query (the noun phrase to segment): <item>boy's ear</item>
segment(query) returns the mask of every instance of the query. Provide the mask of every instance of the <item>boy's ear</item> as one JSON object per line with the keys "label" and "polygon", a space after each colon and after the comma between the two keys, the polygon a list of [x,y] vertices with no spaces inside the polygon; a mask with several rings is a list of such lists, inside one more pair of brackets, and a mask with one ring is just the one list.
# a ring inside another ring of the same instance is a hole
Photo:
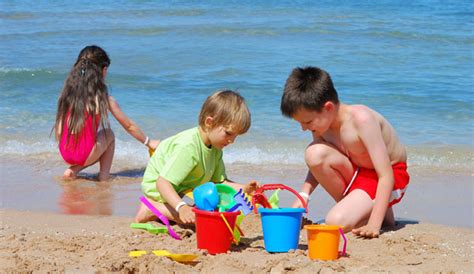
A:
{"label": "boy's ear", "polygon": [[330,101],[326,102],[324,105],[324,109],[327,111],[332,111],[335,107],[334,103]]}
{"label": "boy's ear", "polygon": [[206,128],[206,129],[210,129],[213,128],[213,122],[214,124],[213,117],[211,116],[207,116],[205,119],[204,123]]}

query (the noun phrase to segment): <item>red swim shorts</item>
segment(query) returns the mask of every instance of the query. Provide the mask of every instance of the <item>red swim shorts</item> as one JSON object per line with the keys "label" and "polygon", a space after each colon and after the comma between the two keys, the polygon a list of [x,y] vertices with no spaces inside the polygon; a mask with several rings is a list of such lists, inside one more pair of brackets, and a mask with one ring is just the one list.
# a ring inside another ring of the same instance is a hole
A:
{"label": "red swim shorts", "polygon": [[[373,200],[375,199],[378,182],[378,177],[376,171],[373,169],[369,169],[355,166],[355,172],[353,177],[351,181],[346,188],[344,195],[351,192],[355,189],[360,189],[366,192],[371,198]],[[397,203],[401,200],[404,195],[408,185],[410,176],[407,171],[407,167],[406,163],[400,162],[392,165],[394,178],[394,187],[390,197],[389,206],[391,206]]]}

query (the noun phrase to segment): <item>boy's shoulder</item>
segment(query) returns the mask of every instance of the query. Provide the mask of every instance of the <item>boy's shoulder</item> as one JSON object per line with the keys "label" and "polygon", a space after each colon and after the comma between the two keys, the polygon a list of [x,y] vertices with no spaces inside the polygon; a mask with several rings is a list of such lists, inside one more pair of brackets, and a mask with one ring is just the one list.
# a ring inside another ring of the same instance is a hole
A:
{"label": "boy's shoulder", "polygon": [[163,139],[163,143],[176,147],[176,146],[183,147],[190,147],[194,146],[199,137],[199,132],[197,128],[192,128],[185,130],[178,133],[164,140]]}
{"label": "boy's shoulder", "polygon": [[375,122],[382,116],[379,113],[369,107],[365,105],[359,104],[355,105],[348,105],[348,112],[350,119],[347,119],[352,123],[356,125],[362,125],[366,123],[370,123]]}

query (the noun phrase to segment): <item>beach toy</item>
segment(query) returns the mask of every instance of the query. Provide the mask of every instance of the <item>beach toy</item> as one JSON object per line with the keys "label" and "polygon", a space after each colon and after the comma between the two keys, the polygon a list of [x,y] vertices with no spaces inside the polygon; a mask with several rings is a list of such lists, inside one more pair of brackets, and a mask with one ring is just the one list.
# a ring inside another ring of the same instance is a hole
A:
{"label": "beach toy", "polygon": [[224,212],[235,205],[234,196],[237,192],[235,189],[227,185],[221,184],[217,184],[214,186],[216,186],[219,198],[219,202],[217,206],[219,211],[220,212]]}
{"label": "beach toy", "polygon": [[169,235],[173,238],[178,240],[182,240],[181,239],[177,233],[172,229],[167,218],[157,209],[143,196],[141,196],[140,199],[140,201],[144,204],[161,220],[166,226],[168,230]]}
{"label": "beach toy", "polygon": [[196,218],[195,224],[196,226],[196,230],[197,248],[208,250],[209,254],[215,255],[213,254],[225,253],[230,249],[231,243],[234,239],[233,235],[236,219],[240,212],[214,212],[202,210],[197,208],[193,208]]}
{"label": "beach toy", "polygon": [[278,192],[279,194],[280,189],[276,189],[273,193],[268,200],[268,202],[273,209],[278,209],[279,207],[279,197]]}
{"label": "beach toy", "polygon": [[[331,225],[306,225],[303,227],[307,230],[308,246],[308,254],[309,258],[313,259],[328,260],[333,260],[338,259],[339,256],[345,256],[346,250],[347,240],[342,230],[339,226]],[[340,235],[341,235],[344,241],[343,248],[341,252],[338,251]]]}
{"label": "beach toy", "polygon": [[[287,252],[292,249],[294,250],[298,248],[299,237],[303,213],[307,212],[307,206],[303,198],[294,190],[282,184],[267,184],[256,190],[256,192],[253,197],[254,207],[258,204],[265,206],[257,209],[261,216],[263,234],[265,249],[269,252]],[[305,208],[281,208],[275,209],[271,208],[265,196],[263,196],[263,190],[284,189],[288,190],[297,196]]]}
{"label": "beach toy", "polygon": [[235,228],[233,232],[233,236],[238,245],[240,242],[241,236],[245,236],[243,232],[240,227],[242,221],[245,216],[242,212],[241,214],[237,216],[236,221]]}
{"label": "beach toy", "polygon": [[195,260],[199,255],[195,254],[173,254],[166,250],[156,250],[152,251],[152,253],[157,256],[162,256],[167,257],[175,261],[180,262],[186,263],[187,262],[191,262]]}
{"label": "beach toy", "polygon": [[188,190],[182,192],[185,196],[189,197],[189,198],[194,200],[194,196],[192,191],[193,191],[192,189],[188,189]]}
{"label": "beach toy", "polygon": [[213,211],[217,206],[219,202],[219,197],[216,185],[212,182],[208,182],[197,187],[193,190],[194,201],[197,208],[203,210],[209,211]]}
{"label": "beach toy", "polygon": [[142,229],[146,230],[150,233],[155,234],[163,233],[167,233],[168,231],[166,227],[156,227],[154,226],[150,223],[131,223],[130,226],[131,228],[136,229]]}
{"label": "beach toy", "polygon": [[245,193],[244,194],[241,188],[234,196],[234,199],[235,205],[228,209],[227,211],[232,212],[239,211],[240,209],[245,216],[249,214],[253,209],[253,207],[251,203]]}
{"label": "beach toy", "polygon": [[147,254],[147,251],[141,250],[137,251],[130,251],[129,254],[130,257],[139,257],[143,255]]}
{"label": "beach toy", "polygon": [[[153,250],[152,253],[157,256],[162,256],[167,257],[175,261],[185,263],[194,261],[199,255],[193,254],[173,254],[166,250]],[[130,251],[129,254],[130,257],[139,257],[147,254],[147,251],[143,250],[140,250],[136,251]]]}
{"label": "beach toy", "polygon": [[308,212],[307,205],[306,201],[293,189],[282,184],[265,184],[256,190],[254,194],[252,199],[252,203],[254,207],[254,212],[257,213],[257,204],[261,205],[265,208],[272,208],[272,206],[271,205],[263,194],[264,190],[271,190],[284,189],[289,191],[293,193],[301,202],[301,203],[305,209],[305,212]]}
{"label": "beach toy", "polygon": [[304,212],[304,208],[285,208],[275,209],[259,208],[258,211],[261,215],[263,233],[265,249],[269,252],[287,252],[290,250],[296,250],[298,247],[301,224],[302,216]]}

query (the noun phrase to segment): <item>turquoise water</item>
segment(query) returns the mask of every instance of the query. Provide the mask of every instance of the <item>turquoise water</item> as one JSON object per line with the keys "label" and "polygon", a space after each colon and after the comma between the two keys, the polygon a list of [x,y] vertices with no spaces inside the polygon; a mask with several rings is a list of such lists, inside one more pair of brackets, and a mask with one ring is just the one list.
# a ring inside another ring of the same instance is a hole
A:
{"label": "turquoise water", "polygon": [[[43,157],[57,157],[57,149],[50,133],[55,117],[56,101],[64,80],[79,51],[86,45],[97,44],[107,50],[112,61],[107,80],[111,92],[123,109],[150,136],[161,139],[196,125],[198,112],[204,99],[215,90],[223,88],[238,89],[247,100],[253,119],[249,133],[239,138],[236,144],[225,150],[226,163],[271,164],[301,164],[304,146],[311,139],[310,134],[301,132],[298,124],[281,116],[279,106],[284,82],[294,67],[311,65],[323,68],[331,74],[342,101],[352,104],[365,104],[383,114],[397,129],[401,139],[409,147],[409,161],[414,165],[435,169],[442,168],[467,172],[472,171],[474,144],[474,22],[474,4],[470,1],[443,2],[422,1],[415,4],[404,1],[377,1],[361,4],[354,0],[335,4],[330,1],[267,1],[256,4],[252,1],[202,1],[157,3],[146,1],[96,1],[92,4],[70,4],[45,1],[1,1],[0,10],[0,156]],[[144,149],[113,121],[113,127],[117,136],[117,161],[143,161]]]}

